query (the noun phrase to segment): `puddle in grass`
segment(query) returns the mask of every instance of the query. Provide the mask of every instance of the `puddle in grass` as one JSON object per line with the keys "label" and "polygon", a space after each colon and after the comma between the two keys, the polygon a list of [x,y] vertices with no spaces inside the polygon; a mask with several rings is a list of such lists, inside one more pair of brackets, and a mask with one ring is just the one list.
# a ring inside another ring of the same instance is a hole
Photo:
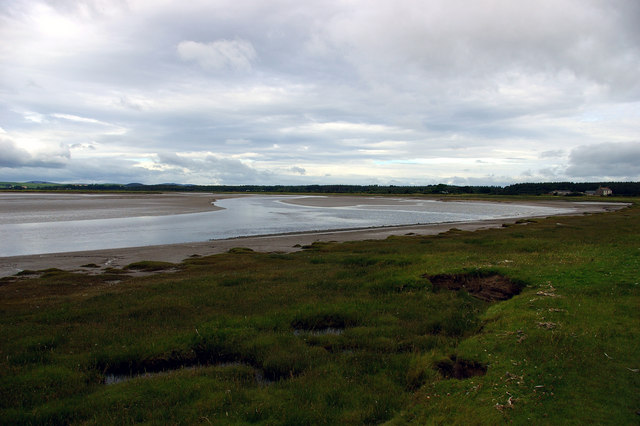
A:
{"label": "puddle in grass", "polygon": [[307,330],[305,329],[294,329],[293,333],[297,336],[304,335],[312,335],[316,336],[327,335],[341,335],[345,330],[341,328],[327,327],[327,328]]}
{"label": "puddle in grass", "polygon": [[189,366],[185,366],[173,369],[168,369],[160,371],[156,371],[128,374],[106,374],[104,377],[103,384],[110,385],[121,383],[134,379],[141,378],[152,378],[170,374],[177,371],[192,370],[211,367],[216,367],[220,368],[236,366],[245,366],[253,369],[255,382],[260,385],[266,385],[272,383],[272,380],[265,377],[262,371],[246,363],[238,362],[223,362],[225,363],[209,364],[201,364]]}

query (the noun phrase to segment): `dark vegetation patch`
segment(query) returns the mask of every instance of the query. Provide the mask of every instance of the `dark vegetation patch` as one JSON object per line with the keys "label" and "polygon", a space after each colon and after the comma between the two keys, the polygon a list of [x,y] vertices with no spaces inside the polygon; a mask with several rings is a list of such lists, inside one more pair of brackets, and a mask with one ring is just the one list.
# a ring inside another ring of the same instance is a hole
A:
{"label": "dark vegetation patch", "polygon": [[475,297],[482,300],[491,302],[507,300],[520,293],[525,283],[514,281],[507,277],[494,272],[488,272],[476,271],[471,273],[428,275],[423,275],[424,278],[428,278],[433,286],[434,290],[440,290],[444,289],[457,291],[464,290]]}
{"label": "dark vegetation patch", "polygon": [[515,222],[517,224],[523,224],[536,223],[539,221],[535,219],[526,218],[528,219],[520,219]]}
{"label": "dark vegetation patch", "polygon": [[224,327],[213,326],[212,328],[206,328],[199,332],[192,345],[192,350],[199,364],[206,365],[213,365],[223,363],[240,363],[251,366],[259,371],[261,377],[269,381],[275,381],[292,378],[307,370],[320,355],[317,348],[310,348],[291,333],[264,332],[259,334],[255,328],[240,327],[236,326]]}
{"label": "dark vegetation patch", "polygon": [[106,267],[103,272],[104,274],[117,275],[126,275],[130,272],[122,269],[111,267]]}
{"label": "dark vegetation patch", "polygon": [[304,245],[300,247],[306,250],[317,251],[321,251],[326,248],[330,246],[333,243],[329,242],[317,241],[309,245]]}
{"label": "dark vegetation patch", "polygon": [[152,272],[166,270],[175,269],[177,265],[169,262],[155,261],[142,261],[138,262],[132,263],[126,266],[125,269],[138,271],[145,272]]}
{"label": "dark vegetation patch", "polygon": [[0,277],[0,286],[1,286],[13,283],[17,281],[19,279],[14,276],[11,276],[7,277]]}
{"label": "dark vegetation patch", "polygon": [[342,259],[342,264],[346,266],[361,267],[366,267],[376,265],[379,261],[377,258],[365,256],[349,256]]}
{"label": "dark vegetation patch", "polygon": [[476,376],[482,376],[486,374],[487,370],[487,366],[481,363],[474,361],[460,359],[455,355],[453,355],[448,358],[442,360],[436,363],[436,368],[442,376],[448,379],[465,379]]}
{"label": "dark vegetation patch", "polygon": [[37,271],[29,270],[23,270],[16,274],[18,276],[24,277],[25,276],[38,276],[41,274]]}
{"label": "dark vegetation patch", "polygon": [[242,254],[253,253],[254,251],[253,249],[245,247],[235,247],[228,250],[228,253],[238,254]]}
{"label": "dark vegetation patch", "polygon": [[105,356],[98,356],[94,368],[104,384],[117,383],[141,376],[148,376],[190,368],[198,368],[216,366],[239,365],[253,368],[255,375],[255,381],[262,384],[294,377],[306,370],[311,364],[316,349],[307,347],[294,336],[278,335],[258,335],[252,330],[229,328],[222,328],[198,333],[187,350],[175,350],[168,353],[148,357],[132,355],[128,357],[116,358]]}
{"label": "dark vegetation patch", "polygon": [[375,294],[406,293],[411,293],[423,290],[428,287],[428,283],[423,280],[416,278],[396,278],[394,279],[385,279],[371,283],[369,287],[370,294]]}
{"label": "dark vegetation patch", "polygon": [[295,260],[295,257],[290,254],[277,252],[274,252],[269,254],[269,258],[271,259],[282,260]]}
{"label": "dark vegetation patch", "polygon": [[291,327],[295,330],[313,331],[318,332],[322,330],[333,329],[338,329],[343,330],[348,327],[352,327],[357,325],[358,321],[353,315],[342,313],[328,313],[318,312],[320,313],[307,314],[296,317],[291,323]]}
{"label": "dark vegetation patch", "polygon": [[224,277],[220,282],[220,286],[225,287],[233,287],[243,285],[251,282],[249,277]]}

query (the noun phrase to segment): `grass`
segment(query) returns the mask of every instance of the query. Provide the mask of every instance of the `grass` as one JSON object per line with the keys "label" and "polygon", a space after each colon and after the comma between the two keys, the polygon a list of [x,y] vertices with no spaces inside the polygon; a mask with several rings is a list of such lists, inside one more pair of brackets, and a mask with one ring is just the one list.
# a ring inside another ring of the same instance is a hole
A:
{"label": "grass", "polygon": [[[110,424],[114,423],[343,424],[492,424],[508,422],[519,424],[638,424],[640,397],[640,206],[612,213],[525,221],[509,227],[478,232],[457,231],[431,237],[405,236],[379,241],[313,244],[296,253],[257,253],[240,247],[222,255],[189,259],[180,265],[144,262],[100,275],[51,269],[0,280],[0,424]],[[483,301],[466,292],[435,288],[427,277],[443,275],[481,277],[499,274],[525,286],[517,296],[505,301]],[[128,275],[129,270],[165,271],[151,276]],[[117,384],[103,384],[108,375],[122,378]]]}

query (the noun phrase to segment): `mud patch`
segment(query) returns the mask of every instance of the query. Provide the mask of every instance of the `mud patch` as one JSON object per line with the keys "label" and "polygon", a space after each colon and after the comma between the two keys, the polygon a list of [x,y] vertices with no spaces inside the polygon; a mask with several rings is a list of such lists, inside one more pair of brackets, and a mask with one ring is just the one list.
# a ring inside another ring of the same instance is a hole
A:
{"label": "mud patch", "polygon": [[430,276],[425,274],[422,278],[427,278],[432,284],[435,291],[444,289],[457,291],[464,290],[473,296],[479,299],[490,302],[507,300],[520,293],[524,285],[523,283],[515,282],[505,276],[495,273],[471,273],[467,274],[443,274]]}
{"label": "mud patch", "polygon": [[442,376],[448,379],[465,379],[476,376],[482,376],[486,374],[487,370],[487,366],[476,361],[474,361],[459,359],[454,355],[449,358],[441,361],[436,364],[436,368]]}

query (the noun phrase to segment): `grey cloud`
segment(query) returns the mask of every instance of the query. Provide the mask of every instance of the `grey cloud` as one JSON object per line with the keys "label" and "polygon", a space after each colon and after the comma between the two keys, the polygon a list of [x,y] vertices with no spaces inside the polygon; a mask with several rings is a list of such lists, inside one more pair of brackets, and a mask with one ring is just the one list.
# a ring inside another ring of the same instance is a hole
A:
{"label": "grey cloud", "polygon": [[[411,82],[425,75],[467,80],[464,84],[487,83],[483,78],[506,77],[532,71],[553,76],[565,70],[577,77],[616,87],[638,87],[619,66],[622,62],[632,69],[639,69],[638,47],[629,41],[629,36],[637,38],[637,23],[632,25],[624,15],[629,12],[636,13],[638,8],[623,0],[612,2],[566,0],[529,3],[505,1],[468,3],[463,1],[435,2],[405,1],[375,8],[352,8],[341,11],[327,30],[327,36],[333,43],[348,49],[358,67],[369,77],[375,78],[386,70],[395,72],[404,67]],[[377,37],[380,28],[386,28],[385,37]],[[620,51],[610,46],[624,47]]]}
{"label": "grey cloud", "polygon": [[204,68],[210,70],[219,70],[228,68],[245,71],[251,70],[252,64],[256,57],[256,52],[252,44],[246,40],[238,39],[233,40],[219,40],[208,43],[204,43],[192,41],[183,41],[178,44],[177,51],[181,59],[188,61],[194,61]]}
{"label": "grey cloud", "polygon": [[171,153],[157,153],[158,165],[174,166],[183,169],[178,171],[172,170],[168,172],[180,177],[182,182],[193,182],[197,180],[204,183],[220,183],[222,182],[231,184],[254,183],[264,183],[266,179],[272,178],[271,173],[258,170],[247,165],[236,159],[222,158],[211,155],[206,155],[199,158],[188,157]]}
{"label": "grey cloud", "polygon": [[95,145],[91,144],[76,143],[69,146],[70,149],[85,150],[90,150],[95,151],[96,149]]}
{"label": "grey cloud", "polygon": [[0,135],[0,167],[9,168],[35,167],[38,168],[59,168],[63,167],[67,164],[70,157],[69,150],[62,147],[47,154],[37,155],[33,155],[26,150],[19,147],[8,137]]}
{"label": "grey cloud", "polygon": [[542,152],[539,154],[539,158],[543,159],[548,158],[558,158],[562,157],[566,154],[564,150],[550,150]]}
{"label": "grey cloud", "polygon": [[291,167],[290,170],[292,172],[300,175],[304,175],[306,174],[306,170],[304,168],[295,166],[293,167]]}
{"label": "grey cloud", "polygon": [[640,142],[627,142],[623,143],[605,143],[593,145],[580,146],[572,150],[569,157],[569,166],[566,171],[567,175],[573,177],[589,178],[598,177],[621,178],[636,180],[640,180]]}

